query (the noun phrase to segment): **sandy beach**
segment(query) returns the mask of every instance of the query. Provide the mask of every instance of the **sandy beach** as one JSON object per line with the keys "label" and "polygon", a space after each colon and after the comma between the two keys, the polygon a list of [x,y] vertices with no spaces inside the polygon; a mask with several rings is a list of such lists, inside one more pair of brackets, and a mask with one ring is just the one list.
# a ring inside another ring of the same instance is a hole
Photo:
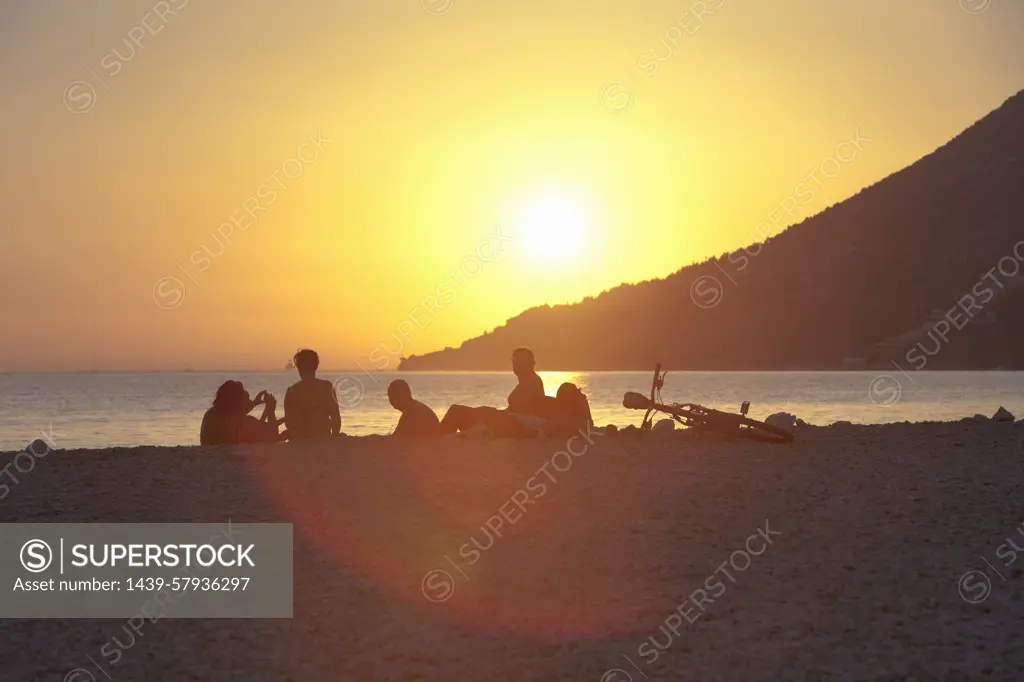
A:
{"label": "sandy beach", "polygon": [[[672,434],[655,438],[517,442],[462,439],[431,446],[408,446],[383,437],[345,438],[325,444],[232,448],[146,448],[53,452],[35,462],[0,502],[0,522],[292,522],[295,530],[295,618],[288,620],[156,620],[131,637],[122,620],[0,621],[4,680],[276,680],[604,680],[1024,680],[1024,559],[1006,551],[1008,538],[1024,548],[1024,424],[962,423],[814,427],[800,430],[793,446],[773,446]],[[116,665],[100,651],[115,638],[121,655]]]}

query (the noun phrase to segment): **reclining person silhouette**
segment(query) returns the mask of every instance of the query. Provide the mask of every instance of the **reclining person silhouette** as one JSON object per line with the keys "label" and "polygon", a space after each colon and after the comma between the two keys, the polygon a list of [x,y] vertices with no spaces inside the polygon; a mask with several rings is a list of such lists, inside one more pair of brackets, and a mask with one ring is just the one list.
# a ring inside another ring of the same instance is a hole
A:
{"label": "reclining person silhouette", "polygon": [[512,354],[512,369],[519,382],[508,397],[508,407],[503,410],[491,407],[471,407],[460,405],[451,405],[441,422],[441,432],[446,435],[469,430],[482,425],[487,427],[493,435],[504,437],[519,437],[532,435],[532,427],[540,424],[536,419],[544,419],[551,399],[545,395],[542,378],[535,372],[535,360],[532,351],[526,348],[516,348]]}

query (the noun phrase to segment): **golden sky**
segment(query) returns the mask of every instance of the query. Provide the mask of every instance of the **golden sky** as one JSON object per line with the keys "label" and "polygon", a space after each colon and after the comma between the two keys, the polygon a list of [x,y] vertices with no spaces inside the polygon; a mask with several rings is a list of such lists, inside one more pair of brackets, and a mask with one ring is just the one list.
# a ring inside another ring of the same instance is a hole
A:
{"label": "golden sky", "polygon": [[662,277],[692,262],[739,247],[820,211],[930,152],[1024,87],[1024,5],[1014,0],[775,0],[609,2],[605,0],[298,0],[292,4],[262,0],[118,0],[72,3],[55,0],[9,0],[0,6],[0,199],[0,265],[5,333],[0,338],[0,371],[139,370],[281,368],[299,346],[317,347],[327,368],[377,365],[461,342],[532,306],[576,301],[621,283]]}

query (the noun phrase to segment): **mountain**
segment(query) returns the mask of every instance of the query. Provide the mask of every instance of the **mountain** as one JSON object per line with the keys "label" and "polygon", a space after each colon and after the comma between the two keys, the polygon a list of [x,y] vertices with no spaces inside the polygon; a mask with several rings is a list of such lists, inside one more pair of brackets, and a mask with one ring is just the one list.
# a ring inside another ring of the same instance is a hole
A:
{"label": "mountain", "polygon": [[511,349],[522,345],[534,349],[540,369],[589,370],[647,370],[659,361],[671,369],[830,369],[897,364],[907,370],[944,368],[1024,368],[1024,210],[1024,90],[938,150],[842,202],[758,244],[684,268],[665,278],[617,287],[576,304],[530,308],[493,331],[452,348],[403,359],[401,370],[468,370],[507,369]]}

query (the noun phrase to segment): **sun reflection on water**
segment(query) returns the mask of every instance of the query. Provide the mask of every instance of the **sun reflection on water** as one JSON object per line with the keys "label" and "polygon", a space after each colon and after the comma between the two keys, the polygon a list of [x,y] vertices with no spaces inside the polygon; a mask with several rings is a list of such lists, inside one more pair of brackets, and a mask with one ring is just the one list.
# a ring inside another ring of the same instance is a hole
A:
{"label": "sun reflection on water", "polygon": [[568,382],[574,384],[586,394],[588,390],[586,374],[574,372],[550,371],[537,372],[541,377],[544,383],[546,396],[555,396],[558,388],[561,384]]}

